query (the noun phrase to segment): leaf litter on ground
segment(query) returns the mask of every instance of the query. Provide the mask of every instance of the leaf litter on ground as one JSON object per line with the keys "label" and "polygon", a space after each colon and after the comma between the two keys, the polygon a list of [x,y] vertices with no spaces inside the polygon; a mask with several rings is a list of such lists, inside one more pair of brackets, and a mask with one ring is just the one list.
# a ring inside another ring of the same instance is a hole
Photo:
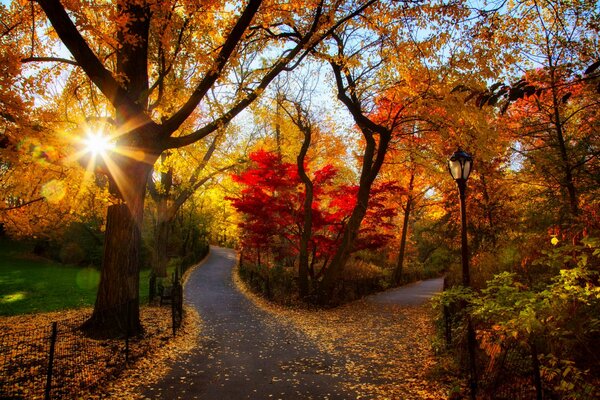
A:
{"label": "leaf litter on ground", "polygon": [[301,307],[291,308],[274,304],[252,292],[234,272],[233,277],[236,286],[260,308],[276,316],[279,320],[291,323],[317,344],[320,349],[342,362],[342,371],[338,371],[344,379],[346,388],[356,393],[358,399],[427,399],[436,400],[446,398],[450,389],[448,383],[435,378],[437,360],[431,345],[431,339],[434,334],[433,314],[429,304],[414,306],[404,306],[374,303],[364,299],[331,309],[309,309]]}

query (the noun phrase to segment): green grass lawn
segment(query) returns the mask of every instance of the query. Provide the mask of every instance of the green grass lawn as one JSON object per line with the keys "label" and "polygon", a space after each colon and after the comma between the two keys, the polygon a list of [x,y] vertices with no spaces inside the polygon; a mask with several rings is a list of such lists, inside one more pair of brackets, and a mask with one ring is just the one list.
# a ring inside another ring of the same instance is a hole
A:
{"label": "green grass lawn", "polygon": [[[22,244],[3,241],[0,245],[0,316],[14,315],[27,313],[46,312],[94,305],[100,274],[98,269],[65,265],[35,257],[26,255],[28,248]],[[140,277],[140,289],[141,301],[147,301],[149,270],[143,270]]]}

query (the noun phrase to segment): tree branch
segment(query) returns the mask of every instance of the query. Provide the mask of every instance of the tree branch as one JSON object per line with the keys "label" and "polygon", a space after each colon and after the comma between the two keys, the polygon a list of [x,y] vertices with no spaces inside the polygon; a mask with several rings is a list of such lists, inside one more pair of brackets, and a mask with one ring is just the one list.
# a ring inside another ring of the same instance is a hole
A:
{"label": "tree branch", "polygon": [[178,129],[181,124],[188,118],[221,74],[234,51],[237,45],[241,40],[244,33],[261,5],[262,0],[250,0],[246,7],[227,38],[216,59],[215,64],[201,81],[185,104],[163,124],[165,136],[169,136]]}
{"label": "tree branch", "polygon": [[[220,117],[194,132],[188,135],[179,137],[172,137],[165,140],[165,148],[175,148],[182,147],[195,142],[203,138],[215,130],[227,124],[237,115],[257,98],[267,87],[270,83],[309,43],[317,30],[322,12],[321,6],[316,9],[316,15],[310,30],[298,44],[290,50],[286,50],[286,55],[281,57],[265,75],[256,88],[250,91],[245,97],[235,104],[225,113]],[[319,37],[315,44],[321,41],[325,37]]]}
{"label": "tree branch", "polygon": [[46,198],[44,197],[41,197],[34,199],[18,205],[2,208],[0,208],[0,211],[8,211],[21,208],[32,204],[43,200]]}
{"label": "tree branch", "polygon": [[27,57],[22,59],[21,60],[22,63],[37,62],[57,62],[64,63],[76,66],[80,66],[80,64],[73,60],[57,57]]}
{"label": "tree branch", "polygon": [[73,56],[77,63],[112,104],[116,109],[123,109],[127,115],[144,115],[142,108],[131,99],[125,89],[121,87],[111,73],[105,68],[96,55],[90,48],[85,40],[77,29],[59,0],[36,0],[40,5],[51,23],[58,36]]}

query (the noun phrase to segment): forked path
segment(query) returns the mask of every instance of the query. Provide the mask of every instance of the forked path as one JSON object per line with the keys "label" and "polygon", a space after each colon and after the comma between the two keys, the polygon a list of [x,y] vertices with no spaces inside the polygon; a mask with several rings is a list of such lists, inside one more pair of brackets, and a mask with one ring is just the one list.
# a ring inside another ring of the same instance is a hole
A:
{"label": "forked path", "polygon": [[[344,399],[357,398],[357,394],[342,385],[348,378],[342,361],[322,352],[310,338],[281,317],[261,310],[236,289],[231,278],[231,271],[235,263],[235,251],[212,246],[210,255],[201,267],[192,272],[185,289],[187,301],[197,309],[203,321],[200,343],[192,353],[175,362],[167,376],[156,384],[143,390],[148,399],[214,399],[218,400],[239,399]],[[393,290],[371,298],[372,302],[413,304],[416,295],[420,301],[438,288],[435,283],[433,288],[426,289],[424,295],[422,285],[414,285],[397,293]]]}

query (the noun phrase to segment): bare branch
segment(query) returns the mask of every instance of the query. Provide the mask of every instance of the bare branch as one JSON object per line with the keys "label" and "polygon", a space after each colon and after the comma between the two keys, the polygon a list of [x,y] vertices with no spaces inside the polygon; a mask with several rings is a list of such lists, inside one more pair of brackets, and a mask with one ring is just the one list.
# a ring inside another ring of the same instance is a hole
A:
{"label": "bare branch", "polygon": [[2,208],[0,208],[0,211],[8,211],[21,208],[43,200],[46,198],[44,197],[40,197],[23,203],[18,205]]}
{"label": "bare branch", "polygon": [[263,0],[250,0],[246,7],[228,36],[216,59],[215,64],[207,74],[201,81],[185,104],[163,124],[165,135],[169,136],[178,129],[181,124],[188,118],[221,74],[234,51],[261,4]]}
{"label": "bare branch", "polygon": [[69,59],[57,57],[27,57],[22,59],[21,60],[22,63],[37,62],[55,62],[64,63],[76,66],[81,66],[76,61]]}

